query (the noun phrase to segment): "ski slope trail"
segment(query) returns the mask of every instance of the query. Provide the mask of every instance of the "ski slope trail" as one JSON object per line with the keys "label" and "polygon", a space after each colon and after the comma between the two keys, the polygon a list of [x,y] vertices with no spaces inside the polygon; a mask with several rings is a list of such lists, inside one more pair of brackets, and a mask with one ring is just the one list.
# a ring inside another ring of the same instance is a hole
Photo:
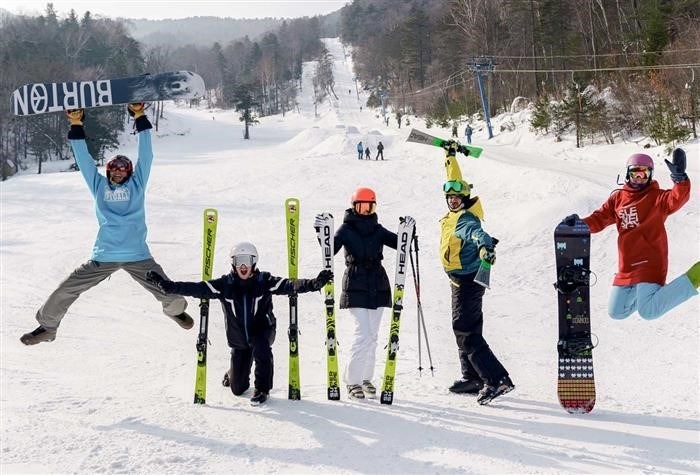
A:
{"label": "ski slope trail", "polygon": [[[569,141],[554,143],[551,137],[534,137],[516,114],[493,118],[497,132],[499,121],[514,121],[514,129],[484,140],[483,124],[476,124],[474,140],[486,150],[480,159],[459,158],[463,173],[485,204],[485,229],[501,241],[484,305],[486,338],[511,375],[517,389],[482,408],[473,398],[450,394],[446,389],[460,372],[451,325],[450,287],[438,260],[439,218],[445,215],[443,153],[440,149],[404,142],[411,126],[447,138],[449,130],[428,128],[414,116],[410,127],[385,126],[379,110],[365,108],[366,93],[355,91],[351,58],[336,39],[325,40],[333,59],[337,97],[322,103],[315,115],[309,84],[314,63],[305,64],[298,112],[262,118],[246,141],[237,115],[231,111],[178,108],[169,104],[153,141],[155,157],[146,199],[150,251],[173,280],[200,280],[202,209],[215,206],[220,215],[213,275],[229,272],[228,250],[238,241],[252,241],[260,252],[259,268],[283,276],[287,273],[283,202],[288,196],[301,199],[299,276],[315,277],[322,264],[312,223],[315,213],[332,212],[339,223],[355,188],[368,185],[377,191],[379,221],[392,230],[404,214],[416,217],[421,253],[421,294],[435,372],[419,375],[415,293],[410,278],[405,299],[393,406],[348,400],[344,385],[340,401],[327,401],[323,301],[319,292],[299,296],[301,401],[287,401],[287,299],[274,297],[277,328],[274,387],[268,404],[255,408],[219,383],[230,362],[221,309],[215,302],[210,310],[207,405],[193,406],[196,330],[184,331],[161,313],[159,304],[122,271],[81,296],[69,310],[54,342],[24,348],[18,337],[36,326],[34,314],[63,278],[89,257],[97,227],[91,197],[79,173],[23,174],[0,184],[1,257],[0,472],[5,473],[472,473],[696,473],[700,471],[699,375],[700,363],[699,298],[686,303],[656,321],[644,321],[635,315],[621,322],[607,317],[607,299],[617,262],[616,233],[612,228],[592,237],[592,267],[598,281],[591,289],[592,329],[601,342],[594,352],[597,398],[595,410],[586,416],[568,415],[558,405],[556,387],[556,307],[553,230],[562,217],[574,212],[585,215],[604,203],[635,144],[595,145],[578,149]],[[700,201],[695,190],[688,205],[668,219],[670,279],[698,260]],[[349,312],[338,310],[339,366],[344,367],[353,329]],[[355,146],[361,140],[374,148],[381,139],[387,161],[357,160]],[[390,320],[386,311],[380,329],[375,384],[382,374]],[[661,187],[671,187],[661,148],[651,148]],[[687,145],[690,180],[699,181],[697,140]],[[135,158],[135,137],[124,134],[119,152]],[[384,263],[392,277],[395,251],[386,249]],[[189,310],[198,322],[197,300],[189,299]],[[338,254],[335,263],[339,283],[344,261]],[[422,367],[428,367],[426,348],[422,346]]]}

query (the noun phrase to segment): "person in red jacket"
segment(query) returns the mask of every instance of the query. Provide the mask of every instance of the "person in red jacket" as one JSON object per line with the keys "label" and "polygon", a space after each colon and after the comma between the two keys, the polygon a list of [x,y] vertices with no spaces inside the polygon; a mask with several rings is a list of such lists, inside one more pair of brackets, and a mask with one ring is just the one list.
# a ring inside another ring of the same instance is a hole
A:
{"label": "person in red jacket", "polygon": [[[654,163],[650,156],[640,153],[634,154],[628,159],[625,183],[622,189],[616,190],[600,208],[582,220],[589,226],[591,233],[600,232],[608,226],[615,224],[618,231],[618,271],[615,276],[609,302],[609,315],[615,319],[624,319],[637,311],[642,318],[649,320],[658,318],[681,303],[698,294],[697,288],[700,284],[700,262],[696,262],[688,271],[666,284],[668,265],[668,242],[664,223],[668,216],[677,211],[689,200],[691,187],[689,178],[685,172],[686,164],[685,152],[679,148],[674,150],[672,163],[665,159],[675,186],[669,190],[660,189],[658,182],[653,179]],[[579,215],[570,215],[563,221],[572,226]]]}

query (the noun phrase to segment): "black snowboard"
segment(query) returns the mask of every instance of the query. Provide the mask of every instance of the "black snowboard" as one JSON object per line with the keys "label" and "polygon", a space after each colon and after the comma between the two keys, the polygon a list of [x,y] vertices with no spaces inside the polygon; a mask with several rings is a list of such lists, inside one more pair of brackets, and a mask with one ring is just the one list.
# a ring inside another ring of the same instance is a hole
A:
{"label": "black snowboard", "polygon": [[595,390],[592,353],[593,346],[591,336],[589,287],[590,265],[590,231],[585,222],[577,219],[573,227],[562,223],[557,226],[554,233],[557,276],[556,288],[558,295],[558,319],[559,329],[558,352],[558,395],[560,403],[569,413],[588,413],[593,409],[595,402]]}
{"label": "black snowboard", "polygon": [[12,106],[15,115],[21,116],[41,114],[71,109],[100,107],[137,102],[147,102],[180,99],[195,99],[204,97],[205,87],[202,77],[197,74],[187,71],[177,71],[152,75],[148,74],[125,78],[55,83],[45,83],[27,84],[16,89],[12,95]]}

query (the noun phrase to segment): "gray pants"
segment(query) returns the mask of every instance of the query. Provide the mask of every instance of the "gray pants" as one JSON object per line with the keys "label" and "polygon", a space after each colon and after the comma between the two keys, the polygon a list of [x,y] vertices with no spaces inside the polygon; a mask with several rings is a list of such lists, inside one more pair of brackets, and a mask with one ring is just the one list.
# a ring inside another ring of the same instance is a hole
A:
{"label": "gray pants", "polygon": [[57,329],[62,319],[70,306],[82,293],[97,285],[118,270],[122,269],[129,273],[133,279],[152,294],[162,305],[164,313],[169,316],[177,316],[187,308],[187,302],[182,296],[165,294],[157,287],[146,279],[146,273],[151,270],[165,276],[164,269],[152,259],[133,262],[99,262],[90,260],[73,271],[49,297],[42,307],[37,312],[36,319],[42,327],[49,329]]}

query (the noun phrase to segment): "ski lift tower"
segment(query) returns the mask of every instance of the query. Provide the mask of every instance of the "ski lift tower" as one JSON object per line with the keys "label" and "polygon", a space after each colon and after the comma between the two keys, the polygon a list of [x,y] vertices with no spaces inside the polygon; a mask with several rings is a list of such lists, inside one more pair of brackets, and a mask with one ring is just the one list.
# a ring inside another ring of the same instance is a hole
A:
{"label": "ski lift tower", "polygon": [[488,99],[486,96],[483,85],[483,76],[489,74],[493,71],[496,64],[491,57],[479,56],[481,57],[476,57],[469,63],[469,69],[475,72],[477,82],[481,98],[482,106],[487,127],[489,139],[493,138],[492,126],[491,125],[488,103]]}

